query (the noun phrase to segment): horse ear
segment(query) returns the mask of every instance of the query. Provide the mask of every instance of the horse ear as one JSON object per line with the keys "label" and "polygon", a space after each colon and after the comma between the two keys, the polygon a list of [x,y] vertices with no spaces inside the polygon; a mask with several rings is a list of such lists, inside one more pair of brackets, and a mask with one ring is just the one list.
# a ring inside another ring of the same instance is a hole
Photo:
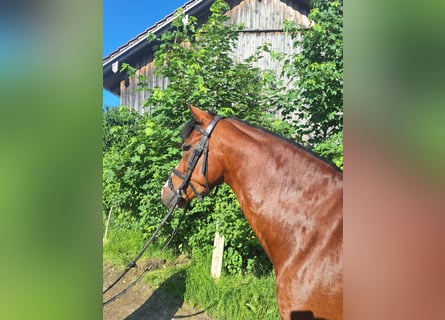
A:
{"label": "horse ear", "polygon": [[207,125],[212,121],[213,117],[213,116],[205,111],[198,108],[190,104],[189,107],[191,112],[193,116],[196,121],[203,124],[203,125]]}

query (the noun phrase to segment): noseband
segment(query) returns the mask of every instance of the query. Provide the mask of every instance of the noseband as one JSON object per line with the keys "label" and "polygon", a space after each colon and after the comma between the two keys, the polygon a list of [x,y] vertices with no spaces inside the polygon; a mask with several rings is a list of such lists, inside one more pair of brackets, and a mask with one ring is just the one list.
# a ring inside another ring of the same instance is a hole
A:
{"label": "noseband", "polygon": [[[197,146],[194,148],[193,153],[188,163],[187,170],[185,174],[182,173],[176,169],[173,169],[173,174],[179,177],[182,181],[181,185],[175,190],[173,186],[172,179],[171,175],[168,180],[168,185],[170,189],[174,192],[174,201],[177,202],[182,196],[185,190],[189,185],[194,193],[196,197],[201,201],[204,197],[204,196],[210,193],[210,188],[208,176],[208,143],[210,136],[219,120],[221,120],[223,117],[217,115],[208,126],[204,131],[197,125],[194,127],[203,135],[201,139]],[[191,176],[196,165],[198,161],[203,154],[204,157],[201,171],[205,178],[206,189],[205,193],[199,193],[196,188],[191,182]]]}

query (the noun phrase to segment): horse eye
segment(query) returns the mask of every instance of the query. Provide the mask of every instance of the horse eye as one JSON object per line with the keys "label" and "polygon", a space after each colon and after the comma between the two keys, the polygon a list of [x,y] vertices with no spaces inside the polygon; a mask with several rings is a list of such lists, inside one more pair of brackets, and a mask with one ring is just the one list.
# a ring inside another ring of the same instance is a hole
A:
{"label": "horse eye", "polygon": [[188,151],[189,149],[190,151],[191,145],[187,144],[183,144],[182,148],[184,152]]}

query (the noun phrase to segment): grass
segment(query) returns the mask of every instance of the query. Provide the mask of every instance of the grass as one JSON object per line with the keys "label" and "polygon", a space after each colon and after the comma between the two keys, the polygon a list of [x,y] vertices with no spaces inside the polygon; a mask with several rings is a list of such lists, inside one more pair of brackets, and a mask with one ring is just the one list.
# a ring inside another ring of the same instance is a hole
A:
{"label": "grass", "polygon": [[271,320],[280,319],[276,303],[275,280],[273,273],[263,277],[256,277],[250,274],[244,275],[231,275],[223,274],[219,280],[212,279],[210,276],[210,256],[195,256],[191,264],[187,267],[186,282],[186,287],[184,299],[189,303],[199,306],[205,309],[207,313],[216,319],[260,319]]}
{"label": "grass", "polygon": [[[165,261],[159,266],[148,273],[144,280],[154,287],[161,286],[170,293],[176,296],[182,296],[187,303],[197,308],[205,310],[208,315],[214,319],[239,320],[237,319],[254,320],[260,319],[269,320],[280,320],[276,303],[275,280],[273,272],[259,278],[251,274],[241,275],[228,275],[223,273],[220,279],[216,280],[210,277],[211,255],[194,254],[191,259],[183,255],[178,256],[172,251],[166,251],[159,257],[159,249],[154,246],[143,255],[140,263],[144,264],[152,258],[161,259]],[[122,269],[132,260],[142,247],[144,240],[139,233],[131,230],[124,230],[118,231],[110,230],[108,242],[104,246],[104,260]]]}
{"label": "grass", "polygon": [[[142,233],[138,230],[119,228],[121,229],[111,229],[109,232],[107,241],[103,247],[103,259],[108,262],[116,266],[128,264],[140,251],[147,240],[143,237]],[[176,256],[171,250],[167,250],[160,255],[160,245],[155,242],[146,250],[140,260],[141,262],[154,257],[166,260],[173,260]]]}

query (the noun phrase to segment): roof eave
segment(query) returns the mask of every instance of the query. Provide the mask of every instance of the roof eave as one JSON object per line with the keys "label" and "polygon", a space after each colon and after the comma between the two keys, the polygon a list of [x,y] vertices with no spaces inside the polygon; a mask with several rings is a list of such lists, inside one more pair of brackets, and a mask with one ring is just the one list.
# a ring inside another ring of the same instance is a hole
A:
{"label": "roof eave", "polygon": [[[119,82],[121,81],[121,76],[117,69],[116,73],[112,71],[112,66],[117,60],[120,66],[124,62],[128,62],[131,58],[133,56],[142,49],[151,45],[147,40],[147,33],[153,33],[158,36],[159,36],[171,27],[171,23],[175,18],[175,11],[164,18],[117,49],[104,58],[103,59],[103,87],[107,90],[119,96],[120,92]],[[194,16],[203,9],[207,7],[210,7],[214,0],[190,0],[181,7],[184,13],[190,15]],[[305,5],[309,6],[309,0],[300,0]]]}
{"label": "roof eave", "polygon": [[[131,40],[114,51],[104,58],[103,59],[103,67],[113,63],[116,58],[121,58],[130,51],[139,47],[141,43],[146,42],[146,37],[149,32],[158,35],[162,34],[165,30],[169,28],[171,23],[175,18],[175,12],[168,15],[154,25],[144,31]],[[198,11],[205,7],[210,5],[214,0],[193,0],[186,3],[181,7],[185,14],[194,15]]]}
{"label": "roof eave", "polygon": [[[158,36],[159,36],[171,27],[171,23],[175,18],[175,12],[171,13],[155,24],[141,33],[125,44],[121,46],[103,59],[103,87],[107,90],[118,96],[120,95],[120,89],[119,84],[121,80],[121,76],[118,71],[112,72],[112,66],[117,60],[120,66],[121,63],[130,60],[133,55],[146,47],[150,46],[147,40],[147,33],[153,33]],[[183,11],[185,14],[194,15],[207,6],[210,7],[214,0],[191,0],[182,6]]]}

